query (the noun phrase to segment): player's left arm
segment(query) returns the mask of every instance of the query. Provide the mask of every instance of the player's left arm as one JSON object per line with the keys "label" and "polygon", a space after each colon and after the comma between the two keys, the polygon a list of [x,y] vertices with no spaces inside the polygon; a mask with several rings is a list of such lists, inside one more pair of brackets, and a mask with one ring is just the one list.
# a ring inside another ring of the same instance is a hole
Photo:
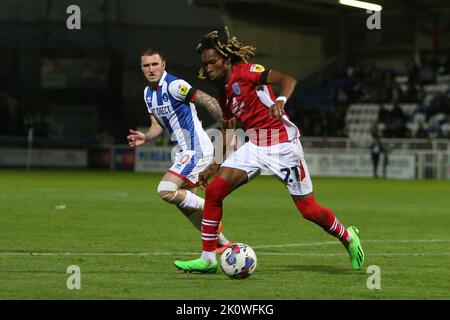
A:
{"label": "player's left arm", "polygon": [[191,102],[198,106],[206,108],[213,118],[218,122],[220,122],[222,118],[222,112],[219,104],[216,99],[202,91],[195,88],[185,81],[181,79],[177,79],[169,84],[169,92],[174,99],[181,101],[186,103]]}
{"label": "player's left arm", "polygon": [[[196,92],[195,96],[192,102],[197,106],[204,107],[215,120],[220,123],[222,119],[222,112],[219,104],[217,100],[213,97],[202,91],[197,89]],[[193,88],[190,90],[194,90]]]}
{"label": "player's left arm", "polygon": [[262,81],[269,85],[274,85],[280,87],[280,92],[273,106],[269,108],[269,116],[277,118],[279,121],[283,115],[283,112],[286,101],[289,99],[293,92],[297,83],[297,82],[291,75],[287,74],[274,70],[270,70]]}

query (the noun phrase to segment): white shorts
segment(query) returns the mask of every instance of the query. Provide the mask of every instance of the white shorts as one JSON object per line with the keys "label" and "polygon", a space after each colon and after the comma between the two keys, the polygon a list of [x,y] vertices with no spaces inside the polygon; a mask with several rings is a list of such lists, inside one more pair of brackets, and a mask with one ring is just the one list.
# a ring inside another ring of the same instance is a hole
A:
{"label": "white shorts", "polygon": [[295,139],[291,141],[270,146],[258,146],[250,142],[247,142],[225,160],[222,166],[239,169],[246,172],[249,180],[258,175],[261,170],[269,171],[275,175],[281,180],[292,195],[306,195],[313,191],[312,183],[304,157],[303,150],[299,139]]}
{"label": "white shorts", "polygon": [[209,150],[209,147],[208,150],[204,150],[204,153],[192,150],[188,150],[182,151],[176,153],[175,160],[173,164],[168,171],[170,173],[180,178],[191,186],[193,186],[198,182],[199,174],[207,168],[211,163],[213,159],[213,149]]}

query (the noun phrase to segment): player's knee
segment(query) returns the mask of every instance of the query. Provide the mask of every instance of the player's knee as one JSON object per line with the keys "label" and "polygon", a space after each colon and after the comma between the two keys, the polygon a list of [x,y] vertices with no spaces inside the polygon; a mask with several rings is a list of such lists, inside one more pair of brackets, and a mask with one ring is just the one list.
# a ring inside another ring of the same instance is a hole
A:
{"label": "player's knee", "polygon": [[165,202],[173,203],[175,199],[177,193],[178,185],[172,182],[166,181],[161,181],[158,186],[157,191],[162,200],[167,201]]}
{"label": "player's knee", "polygon": [[161,191],[158,193],[161,199],[167,202],[172,203],[173,203],[174,200],[176,196],[176,191]]}

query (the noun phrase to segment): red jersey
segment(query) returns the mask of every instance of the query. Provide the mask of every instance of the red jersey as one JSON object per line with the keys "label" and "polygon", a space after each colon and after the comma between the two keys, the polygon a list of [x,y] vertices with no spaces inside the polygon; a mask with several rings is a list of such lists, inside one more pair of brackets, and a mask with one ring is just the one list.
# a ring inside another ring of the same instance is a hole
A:
{"label": "red jersey", "polygon": [[231,76],[228,82],[221,91],[219,95],[219,101],[223,114],[223,120],[228,121],[235,118],[241,122],[251,142],[261,146],[268,145],[290,141],[300,136],[299,130],[289,119],[285,112],[281,120],[270,117],[268,110],[275,102],[276,98],[270,85],[265,84],[266,79],[268,74],[263,66],[258,64],[242,64],[233,64]]}

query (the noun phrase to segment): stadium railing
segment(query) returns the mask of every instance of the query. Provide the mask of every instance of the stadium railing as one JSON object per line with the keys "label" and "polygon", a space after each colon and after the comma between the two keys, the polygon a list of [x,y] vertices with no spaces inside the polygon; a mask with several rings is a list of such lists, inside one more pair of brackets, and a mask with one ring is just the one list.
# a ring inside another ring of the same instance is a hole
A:
{"label": "stadium railing", "polygon": [[[168,146],[147,146],[136,151],[125,144],[117,145],[101,144],[77,145],[75,149],[73,144],[63,146],[60,141],[57,145],[44,144],[28,149],[22,138],[13,143],[10,138],[8,144],[0,143],[0,167],[6,168],[17,167],[15,168],[64,167],[91,168],[95,169],[139,171],[143,167],[149,172],[161,172],[170,167],[172,147]],[[450,141],[446,139],[381,139],[381,143],[387,148],[390,159],[414,158],[414,179],[450,179]],[[370,154],[369,146],[371,142],[367,140],[353,140],[349,138],[309,137],[301,137],[302,144],[304,149],[307,162],[316,157],[320,161],[324,162],[325,155],[336,157],[353,157],[358,156],[367,168]],[[365,172],[360,172],[360,176],[371,176],[366,167]],[[136,164],[142,160],[147,161],[142,167],[142,163]]]}
{"label": "stadium railing", "polygon": [[[450,140],[446,139],[381,139],[381,142],[388,151],[389,156],[414,156],[415,162],[415,179],[450,179]],[[369,149],[371,141],[367,140],[354,140],[347,138],[301,137],[303,147],[305,151],[305,157],[307,158],[309,154],[326,154],[337,155],[342,154],[367,155],[371,154]]]}

